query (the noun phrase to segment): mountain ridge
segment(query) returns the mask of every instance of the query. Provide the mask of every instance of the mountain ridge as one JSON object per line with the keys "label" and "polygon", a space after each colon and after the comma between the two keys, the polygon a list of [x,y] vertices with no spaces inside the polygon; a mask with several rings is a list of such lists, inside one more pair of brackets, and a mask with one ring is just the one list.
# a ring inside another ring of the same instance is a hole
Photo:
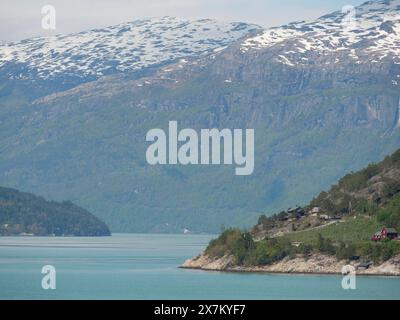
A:
{"label": "mountain ridge", "polygon": [[67,75],[93,80],[105,75],[129,71],[136,71],[146,67],[181,58],[197,55],[206,54],[224,46],[248,33],[262,28],[254,25],[239,22],[225,23],[210,19],[194,20],[188,20],[165,16],[137,20],[103,28],[65,35],[58,35],[47,38],[33,38],[7,44],[0,47],[0,68],[4,68],[9,64],[21,64],[21,73],[8,75],[11,79],[15,77],[22,79],[36,78],[48,80]]}

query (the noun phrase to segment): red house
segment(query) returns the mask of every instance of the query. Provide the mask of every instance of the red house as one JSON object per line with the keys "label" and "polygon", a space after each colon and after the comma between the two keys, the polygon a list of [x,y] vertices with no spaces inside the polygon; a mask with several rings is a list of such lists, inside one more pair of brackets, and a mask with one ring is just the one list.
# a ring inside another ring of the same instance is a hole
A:
{"label": "red house", "polygon": [[393,228],[383,228],[382,230],[374,234],[371,239],[374,241],[379,241],[387,238],[391,240],[399,238],[398,237],[398,232]]}

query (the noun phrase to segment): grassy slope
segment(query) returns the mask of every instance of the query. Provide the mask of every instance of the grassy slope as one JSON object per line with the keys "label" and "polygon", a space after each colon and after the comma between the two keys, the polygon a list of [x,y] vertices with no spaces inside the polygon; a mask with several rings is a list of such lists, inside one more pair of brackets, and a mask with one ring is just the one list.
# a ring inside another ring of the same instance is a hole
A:
{"label": "grassy slope", "polygon": [[334,223],[324,227],[291,233],[283,236],[292,242],[302,242],[306,244],[314,245],[317,243],[318,235],[320,234],[325,238],[331,239],[333,241],[353,242],[353,243],[369,241],[374,233],[380,230],[383,226],[377,219],[377,217],[363,216],[357,216],[356,218],[352,217],[349,217],[341,221],[334,222]]}

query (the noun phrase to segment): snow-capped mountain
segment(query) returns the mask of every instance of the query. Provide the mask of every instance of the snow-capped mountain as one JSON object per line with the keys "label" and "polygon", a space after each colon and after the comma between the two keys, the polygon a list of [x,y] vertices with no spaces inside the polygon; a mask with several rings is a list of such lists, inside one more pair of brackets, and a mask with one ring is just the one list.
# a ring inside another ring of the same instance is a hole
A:
{"label": "snow-capped mountain", "polygon": [[276,56],[276,60],[290,66],[313,63],[315,59],[334,54],[338,57],[333,61],[327,59],[326,64],[336,63],[340,62],[340,58],[349,58],[356,63],[367,61],[371,63],[378,63],[382,59],[387,57],[395,59],[395,62],[400,63],[400,0],[381,0],[379,1],[369,1],[355,8],[353,13],[338,11],[311,22],[296,22],[283,26],[268,29],[257,36],[246,39],[241,45],[241,53],[264,50],[274,47],[283,47],[283,52]]}
{"label": "snow-capped mountain", "polygon": [[223,23],[208,19],[192,21],[169,17],[143,19],[118,25],[69,35],[61,35],[45,38],[33,38],[0,46],[0,70],[12,64],[19,65],[20,69],[17,73],[14,67],[9,73],[9,78],[25,78],[38,77],[42,79],[51,79],[55,76],[62,74],[76,77],[97,77],[118,72],[131,71],[181,58],[204,54],[228,45],[252,31],[261,29],[256,25],[241,23]]}

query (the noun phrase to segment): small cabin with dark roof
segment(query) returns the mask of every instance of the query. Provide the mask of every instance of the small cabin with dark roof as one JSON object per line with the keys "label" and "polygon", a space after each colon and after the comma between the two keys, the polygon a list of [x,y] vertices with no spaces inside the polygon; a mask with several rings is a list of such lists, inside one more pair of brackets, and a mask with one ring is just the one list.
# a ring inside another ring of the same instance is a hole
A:
{"label": "small cabin with dark roof", "polygon": [[398,237],[398,232],[393,228],[387,228],[385,227],[380,231],[376,233],[372,236],[372,240],[375,241],[379,241],[385,239],[391,239],[389,240],[397,239]]}
{"label": "small cabin with dark roof", "polygon": [[303,208],[299,206],[295,205],[297,206],[293,208],[288,208],[286,212],[288,213],[288,215],[293,217],[297,219],[298,219],[304,216],[305,214],[305,212]]}

